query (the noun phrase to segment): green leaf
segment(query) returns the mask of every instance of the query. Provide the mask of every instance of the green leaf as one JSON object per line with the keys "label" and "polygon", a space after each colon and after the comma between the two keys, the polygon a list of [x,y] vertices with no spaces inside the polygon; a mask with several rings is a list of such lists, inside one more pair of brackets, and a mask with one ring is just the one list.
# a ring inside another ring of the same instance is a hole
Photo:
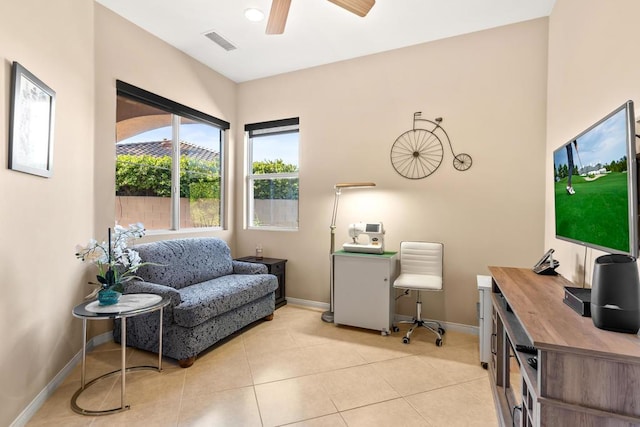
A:
{"label": "green leaf", "polygon": [[109,268],[109,269],[105,274],[106,283],[108,286],[112,286],[116,284],[116,278],[115,273],[113,269]]}

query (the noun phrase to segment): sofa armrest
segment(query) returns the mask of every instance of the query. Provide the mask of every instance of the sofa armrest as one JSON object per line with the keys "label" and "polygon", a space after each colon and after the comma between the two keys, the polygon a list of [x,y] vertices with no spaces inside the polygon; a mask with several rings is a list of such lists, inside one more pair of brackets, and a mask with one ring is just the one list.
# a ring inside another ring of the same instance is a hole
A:
{"label": "sofa armrest", "polygon": [[169,297],[171,300],[171,306],[177,306],[182,302],[179,291],[171,287],[155,283],[133,280],[125,283],[125,294],[138,293],[150,293]]}
{"label": "sofa armrest", "polygon": [[233,267],[233,274],[267,274],[268,270],[266,266],[262,264],[234,260],[232,261]]}

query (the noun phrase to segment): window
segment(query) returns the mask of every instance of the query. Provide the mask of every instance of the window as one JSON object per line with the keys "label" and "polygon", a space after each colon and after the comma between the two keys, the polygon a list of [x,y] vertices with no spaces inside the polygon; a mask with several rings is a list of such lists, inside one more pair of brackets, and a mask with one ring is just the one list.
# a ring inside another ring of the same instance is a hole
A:
{"label": "window", "polygon": [[175,230],[189,228],[223,227],[223,164],[222,152],[225,130],[229,129],[229,123],[122,82],[117,81],[116,164],[116,197],[115,216],[118,223],[124,225],[141,221],[148,230]]}
{"label": "window", "polygon": [[281,120],[245,125],[247,141],[248,164],[247,187],[247,224],[249,228],[293,230],[298,230],[299,165],[299,118]]}

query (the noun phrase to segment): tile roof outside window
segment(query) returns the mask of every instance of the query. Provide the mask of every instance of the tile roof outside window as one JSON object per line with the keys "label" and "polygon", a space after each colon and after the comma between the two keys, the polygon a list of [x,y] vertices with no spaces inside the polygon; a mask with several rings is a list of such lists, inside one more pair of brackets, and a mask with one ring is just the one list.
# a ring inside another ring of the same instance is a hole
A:
{"label": "tile roof outside window", "polygon": [[[171,156],[171,141],[167,140],[161,141],[144,142],[128,143],[116,143],[116,155],[150,155],[156,157]],[[181,155],[185,155],[192,159],[211,161],[215,160],[219,157],[219,153],[215,151],[186,142],[180,141],[180,151]]]}

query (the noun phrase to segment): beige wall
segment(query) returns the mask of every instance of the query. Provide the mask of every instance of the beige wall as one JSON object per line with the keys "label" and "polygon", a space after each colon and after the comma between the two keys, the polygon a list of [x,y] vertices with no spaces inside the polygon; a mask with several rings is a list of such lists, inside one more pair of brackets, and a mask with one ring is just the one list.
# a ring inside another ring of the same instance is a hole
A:
{"label": "beige wall", "polygon": [[[347,227],[351,221],[383,221],[386,231],[386,249],[398,250],[400,240],[434,240],[445,244],[445,295],[428,298],[426,313],[434,318],[476,326],[476,274],[487,274],[487,265],[532,265],[543,251],[543,202],[545,139],[547,45],[547,19],[541,19],[241,84],[238,90],[237,142],[242,140],[242,126],[249,123],[300,116],[300,228],[298,232],[273,232],[236,229],[236,253],[251,255],[257,242],[263,245],[265,256],[287,258],[287,296],[307,300],[329,302],[329,231],[333,202],[333,184],[346,181],[374,181],[376,190],[344,190],[340,198],[336,240],[337,247],[348,240]],[[413,112],[422,111],[425,118],[444,117],[443,126],[449,135],[456,153],[464,152],[473,156],[474,166],[466,172],[455,171],[448,146],[442,164],[434,174],[422,180],[407,180],[396,173],[390,163],[390,149],[398,136],[412,128]],[[414,312],[414,300],[406,298],[400,310],[406,315]],[[236,224],[242,225],[242,200],[239,196],[235,212]],[[242,173],[237,172],[235,184],[242,189]],[[237,155],[236,168],[243,170],[242,155]]]}
{"label": "beige wall", "polygon": [[[235,121],[235,83],[229,80],[107,9],[95,3],[95,87],[96,102],[95,117],[95,160],[94,167],[96,199],[94,209],[96,231],[99,235],[114,223],[115,193],[114,189],[115,175],[116,80],[120,80],[179,103],[232,123]],[[231,184],[234,172],[230,169],[224,188],[230,201],[225,208],[228,220],[226,229],[213,232],[191,231],[177,233],[148,231],[145,241],[207,235],[219,237],[231,242],[233,237],[233,221],[230,207],[235,195]],[[92,334],[110,330],[110,323],[95,323]],[[233,160],[233,138],[229,138],[222,149],[230,153],[229,158]]]}
{"label": "beige wall", "polygon": [[[638,35],[634,19],[640,7],[634,0],[619,0],[614,7],[604,1],[558,0],[550,20],[542,19],[237,85],[97,5],[71,0],[50,2],[27,0],[0,3],[1,77],[0,134],[7,136],[11,61],[19,61],[58,92],[53,179],[44,179],[0,168],[0,187],[2,191],[0,262],[3,344],[0,351],[0,425],[9,425],[80,349],[80,323],[68,314],[86,292],[87,270],[72,256],[74,247],[113,223],[113,151],[116,78],[232,122],[227,149],[229,156],[229,229],[215,234],[233,243],[235,256],[252,254],[256,243],[262,243],[266,255],[288,258],[288,297],[328,302],[328,243],[334,182],[372,179],[379,187],[369,191],[344,191],[340,204],[337,244],[347,240],[347,223],[359,220],[383,221],[387,230],[387,248],[393,250],[405,239],[439,240],[445,243],[446,293],[428,303],[428,314],[453,322],[475,325],[475,276],[491,264],[530,266],[546,247],[556,247],[565,277],[580,276],[583,249],[553,239],[551,187],[546,177],[550,172],[551,150],[626,100],[639,98],[633,48]],[[296,116],[301,118],[300,232],[263,232],[244,230],[241,211],[243,178],[243,124]],[[454,171],[448,151],[438,172],[423,180],[409,181],[396,174],[389,162],[389,151],[396,137],[411,128],[413,112],[421,110],[426,118],[442,116],[456,152],[470,153],[475,163],[468,172]],[[0,150],[0,163],[6,165],[7,148]],[[407,301],[400,309],[408,315],[412,307]],[[589,272],[595,254],[588,255]]]}
{"label": "beige wall", "polygon": [[553,175],[552,151],[630,99],[636,101],[636,117],[640,112],[640,81],[639,77],[640,60],[636,54],[640,31],[636,19],[640,12],[640,2],[632,0],[605,1],[557,0],[550,21],[549,42],[548,100],[547,123],[547,146],[545,160],[546,173],[545,178],[545,247],[556,248],[555,258],[561,262],[559,272],[579,286],[585,281],[590,286],[594,259],[603,253],[559,240],[554,237],[554,210],[552,181],[547,178]]}
{"label": "beige wall", "polygon": [[[226,121],[235,126],[236,96],[236,84],[105,8],[96,4],[95,22],[96,26],[96,126],[95,147],[96,153],[95,170],[96,180],[95,193],[101,195],[95,206],[96,225],[105,229],[113,223],[115,199],[114,185],[115,177],[115,145],[116,80],[120,80]],[[233,227],[232,206],[235,195],[233,183],[234,171],[229,167],[234,157],[234,143],[233,132],[227,132],[230,137],[223,148],[227,156],[227,181],[224,187],[228,202],[225,208],[227,220],[226,230],[205,233],[201,232],[151,234],[145,239],[154,240],[207,234],[222,238],[230,242],[233,238]]]}
{"label": "beige wall", "polygon": [[[0,53],[2,60],[0,71],[0,132],[5,142],[0,153],[0,164],[6,165],[11,62],[18,61],[57,92],[55,128],[54,177],[46,179],[0,168],[0,188],[4,197],[0,214],[0,269],[2,289],[0,324],[3,334],[0,356],[0,425],[10,425],[81,349],[81,322],[71,316],[71,310],[88,292],[87,280],[93,272],[74,258],[75,244],[86,243],[90,237],[104,237],[108,227],[113,225],[115,196],[113,188],[115,165],[115,80],[119,79],[233,123],[235,119],[235,84],[93,2],[66,0],[51,2],[25,0],[0,3]],[[91,336],[109,329],[109,322],[96,322],[89,327]],[[234,218],[230,218],[228,230],[209,233],[231,241]],[[225,188],[231,201],[226,208],[229,213],[234,197],[231,172]],[[226,148],[233,160],[233,138],[229,138]],[[150,235],[149,240],[179,235]]]}
{"label": "beige wall", "polygon": [[[81,324],[70,315],[72,307],[80,301],[87,290],[84,281],[84,269],[74,256],[75,244],[85,241],[93,232],[93,154],[93,114],[96,102],[94,94],[93,17],[93,3],[70,0],[51,2],[25,0],[18,2],[0,1],[0,132],[2,142],[0,152],[0,186],[2,197],[0,212],[0,328],[3,342],[0,346],[0,426],[9,425],[59,371],[69,362],[79,349]],[[53,177],[48,179],[13,171],[7,169],[10,76],[12,61],[19,62],[57,92],[53,164]]]}

